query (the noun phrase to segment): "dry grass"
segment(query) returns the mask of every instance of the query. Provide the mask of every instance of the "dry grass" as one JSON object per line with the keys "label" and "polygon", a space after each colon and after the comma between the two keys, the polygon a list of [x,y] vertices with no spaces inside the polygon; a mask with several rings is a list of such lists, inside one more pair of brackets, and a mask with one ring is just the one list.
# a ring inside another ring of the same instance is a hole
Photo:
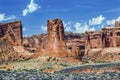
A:
{"label": "dry grass", "polygon": [[[78,65],[78,63],[64,62],[62,61],[65,59],[60,59],[59,57],[59,59],[52,57],[51,58],[48,62],[49,57],[47,56],[45,57],[41,57],[34,59],[32,59],[24,61],[21,61],[17,62],[19,61],[13,62],[12,62],[7,63],[13,67],[12,70],[16,70],[20,71],[27,70],[35,69],[39,71],[47,71],[50,72],[48,71],[52,72],[63,68],[68,67],[75,65]],[[8,68],[3,68],[6,69]]]}

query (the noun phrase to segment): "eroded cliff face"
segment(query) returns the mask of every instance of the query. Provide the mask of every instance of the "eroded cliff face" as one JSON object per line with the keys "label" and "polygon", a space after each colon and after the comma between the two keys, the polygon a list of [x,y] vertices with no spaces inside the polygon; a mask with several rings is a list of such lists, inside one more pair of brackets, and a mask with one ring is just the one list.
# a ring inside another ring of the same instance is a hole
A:
{"label": "eroded cliff face", "polygon": [[21,21],[14,21],[16,22],[5,23],[0,25],[0,40],[5,39],[6,39],[11,42],[14,46],[18,45],[21,46],[22,44],[22,26]]}
{"label": "eroded cliff face", "polygon": [[23,46],[22,45],[23,41],[22,34],[22,25],[21,21],[13,21],[15,22],[4,23],[0,24],[0,63],[6,62],[9,61],[18,61],[25,60],[29,58],[30,58],[29,53],[28,53],[25,51]]}
{"label": "eroded cliff face", "polygon": [[45,52],[46,47],[45,46],[47,42],[47,35],[45,34],[41,34],[37,35],[34,35],[30,37],[24,37],[23,40],[23,45],[26,50],[30,51],[34,50],[36,52],[41,52],[42,54],[41,50],[44,50]]}
{"label": "eroded cliff face", "polygon": [[[2,39],[1,41],[0,39],[0,64],[2,64],[6,62],[15,61],[22,61],[27,60],[31,58],[31,56],[28,56],[30,55],[23,53],[25,52],[24,49],[21,49],[20,46],[17,46],[17,47],[13,45],[14,44],[6,39]],[[19,50],[19,48],[20,48],[20,49]],[[22,50],[23,50],[23,51],[22,52]]]}
{"label": "eroded cliff face", "polygon": [[[52,20],[48,20],[47,29],[47,33],[48,31],[47,36],[47,40],[46,49],[48,53],[49,51],[49,54],[61,56],[66,56],[67,54],[67,48],[66,50],[67,46],[65,45],[64,36],[64,29],[62,21],[59,19],[56,19]],[[52,54],[53,53],[55,54]]]}
{"label": "eroded cliff face", "polygon": [[68,33],[65,33],[65,41],[67,46],[68,56],[74,57],[80,59],[82,59],[83,54],[84,56],[85,48],[85,35],[83,34],[78,33],[80,34],[77,33],[68,32],[66,32]]}

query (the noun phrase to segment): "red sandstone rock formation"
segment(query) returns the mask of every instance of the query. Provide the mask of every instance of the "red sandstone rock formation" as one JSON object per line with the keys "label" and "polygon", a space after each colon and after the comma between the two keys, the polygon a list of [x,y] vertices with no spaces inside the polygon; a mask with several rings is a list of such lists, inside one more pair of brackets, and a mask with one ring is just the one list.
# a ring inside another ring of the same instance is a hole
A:
{"label": "red sandstone rock formation", "polygon": [[[17,61],[27,60],[31,58],[32,57],[28,54],[25,54],[24,51],[24,49],[19,48],[23,46],[14,46],[12,42],[11,42],[6,39],[2,39],[1,41],[0,39],[0,64],[5,63],[3,62]],[[22,50],[23,50],[23,51],[22,52]]]}
{"label": "red sandstone rock formation", "polygon": [[3,24],[0,25],[0,40],[5,39],[5,37],[8,41],[12,42],[13,45],[22,45],[22,26],[21,21],[14,21],[16,22],[12,22]]}
{"label": "red sandstone rock formation", "polygon": [[[30,37],[24,37],[23,40],[23,44],[25,49],[29,51],[31,51],[31,50],[35,52],[38,52],[45,49],[46,41],[47,43],[47,38],[46,34],[40,34],[38,35],[34,35]],[[42,52],[41,51],[41,53],[42,53]]]}
{"label": "red sandstone rock formation", "polygon": [[48,38],[47,36],[47,41],[46,48],[49,53],[49,54],[61,56],[66,56],[67,54],[66,50],[67,52],[66,46],[64,40],[64,29],[62,21],[60,19],[56,19],[54,20],[48,20],[48,25],[47,23],[48,29],[47,27],[48,35],[47,33]]}
{"label": "red sandstone rock formation", "polygon": [[89,49],[88,53],[84,55],[83,61],[84,61],[87,62],[85,61],[92,62],[90,61],[95,62],[102,62],[111,61],[115,61],[120,60],[120,49],[117,47],[111,47],[107,48],[102,48],[104,49],[101,48]]}
{"label": "red sandstone rock formation", "polygon": [[[60,56],[58,57],[64,56],[79,57],[81,59],[83,58],[81,57],[88,55],[84,53],[87,53],[93,55],[94,52],[92,53],[89,52],[93,49],[102,48],[103,48],[103,49],[107,47],[116,47],[120,46],[120,29],[119,25],[118,27],[107,27],[102,29],[101,31],[89,32],[86,34],[78,34],[70,33],[64,34],[64,29],[62,21],[60,19],[56,19],[54,20],[48,20],[48,25],[47,23],[48,28],[48,32],[47,35],[44,35],[41,37],[36,36],[38,37],[33,36],[35,37],[28,38],[27,43],[28,44],[30,48],[43,49],[44,52],[40,52],[46,54],[47,52],[47,55],[54,56]],[[118,25],[117,21],[116,24],[117,25]]]}

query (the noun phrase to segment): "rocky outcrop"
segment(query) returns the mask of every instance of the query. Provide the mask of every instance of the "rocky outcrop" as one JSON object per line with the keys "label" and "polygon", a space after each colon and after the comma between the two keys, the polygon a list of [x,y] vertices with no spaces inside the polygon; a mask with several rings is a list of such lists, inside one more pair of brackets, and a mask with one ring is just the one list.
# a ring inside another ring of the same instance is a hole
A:
{"label": "rocky outcrop", "polygon": [[66,56],[67,54],[67,52],[65,51],[67,51],[64,39],[64,29],[62,21],[59,19],[56,19],[52,20],[48,20],[47,29],[47,33],[48,31],[47,36],[47,42],[46,46],[47,44],[46,49],[50,54],[53,53],[55,53],[52,55],[56,56],[54,55],[62,56]]}
{"label": "rocky outcrop", "polygon": [[66,41],[75,39],[79,39],[80,40],[85,38],[85,35],[80,33],[67,32],[65,32],[65,39]]}
{"label": "rocky outcrop", "polygon": [[47,38],[46,34],[40,34],[38,35],[34,35],[30,37],[24,37],[23,40],[23,45],[25,49],[25,50],[32,51],[30,50],[35,50],[35,52],[38,52],[44,49],[45,49],[46,41],[47,43]]}
{"label": "rocky outcrop", "polygon": [[88,54],[85,54],[83,59],[82,60],[86,62],[102,62],[111,61],[115,61],[120,60],[120,49],[116,47],[111,47],[109,48],[105,48],[101,49],[103,48],[89,49],[87,53]]}
{"label": "rocky outcrop", "polygon": [[[30,58],[27,54],[27,56],[25,55],[23,54],[25,53],[21,53],[21,49],[18,51],[18,47],[16,47],[17,48],[15,51],[15,45],[14,47],[12,43],[13,42],[11,42],[6,39],[4,39],[0,41],[0,64],[11,61],[19,61],[26,60]],[[20,54],[19,52],[20,50]]]}
{"label": "rocky outcrop", "polygon": [[22,30],[22,25],[21,21],[16,21],[14,22],[4,23],[0,24],[0,63],[5,62],[11,61],[15,61],[26,60],[31,58],[31,54],[28,53],[30,52],[25,51],[24,47],[21,45],[23,45]]}
{"label": "rocky outcrop", "polygon": [[115,23],[115,27],[120,27],[120,21],[116,21]]}
{"label": "rocky outcrop", "polygon": [[16,22],[5,23],[1,24],[0,27],[0,40],[5,39],[6,39],[11,42],[14,46],[18,45],[22,45],[22,26],[21,21],[14,21]]}

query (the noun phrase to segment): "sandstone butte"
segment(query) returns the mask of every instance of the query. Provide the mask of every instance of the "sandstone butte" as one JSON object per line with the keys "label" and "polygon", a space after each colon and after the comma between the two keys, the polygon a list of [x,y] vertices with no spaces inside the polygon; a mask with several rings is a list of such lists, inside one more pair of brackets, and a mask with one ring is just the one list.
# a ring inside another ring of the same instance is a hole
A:
{"label": "sandstone butte", "polygon": [[[35,53],[32,55],[40,54],[41,56],[45,56],[45,55],[49,56],[60,57],[73,57],[82,60],[88,58],[91,60],[120,60],[120,48],[119,50],[120,42],[120,22],[118,21],[117,20],[114,26],[108,26],[104,28],[103,28],[99,31],[92,31],[86,32],[82,34],[75,33],[69,32],[64,32],[64,27],[63,23],[61,19],[55,19],[53,20],[48,20],[47,23],[47,34],[34,35],[30,37],[22,37],[22,25],[21,21],[18,21],[6,23],[0,23],[0,41],[4,40],[5,39],[9,41],[13,46],[15,50],[16,51],[21,53],[28,54]],[[110,49],[112,49],[111,53],[107,51]],[[117,50],[117,55],[116,53]]]}

